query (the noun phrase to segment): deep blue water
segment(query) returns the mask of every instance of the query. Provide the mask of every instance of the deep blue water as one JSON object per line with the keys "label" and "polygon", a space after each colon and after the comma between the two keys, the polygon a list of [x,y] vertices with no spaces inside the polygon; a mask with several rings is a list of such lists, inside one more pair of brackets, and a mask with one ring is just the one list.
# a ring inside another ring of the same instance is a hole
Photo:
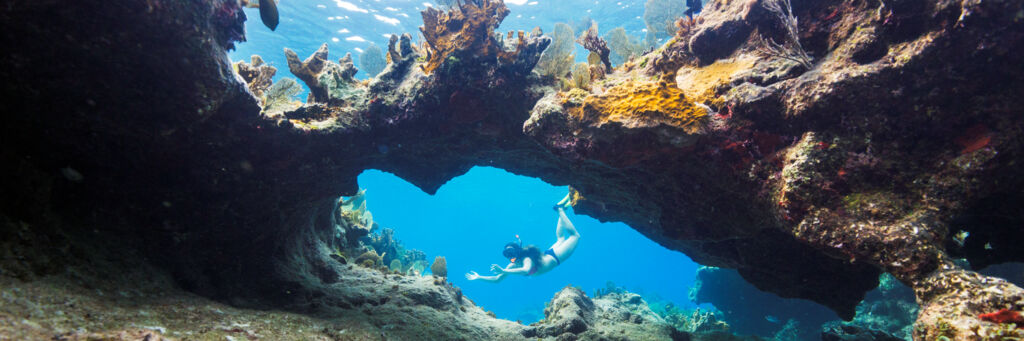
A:
{"label": "deep blue water", "polygon": [[[377,171],[367,171],[359,177],[359,185],[367,190],[368,207],[377,223],[395,230],[397,238],[407,247],[426,251],[429,260],[438,255],[447,257],[449,279],[481,307],[493,311],[500,317],[529,323],[541,318],[544,305],[557,291],[568,285],[580,286],[589,294],[611,281],[632,291],[662,297],[682,307],[689,307],[688,291],[693,282],[696,265],[681,253],[665,249],[621,223],[601,223],[589,217],[569,214],[581,234],[581,241],[574,255],[555,270],[538,277],[513,276],[500,283],[470,282],[462,276],[470,269],[487,275],[491,264],[507,264],[501,253],[502,247],[518,234],[525,244],[535,244],[544,250],[555,241],[556,214],[550,207],[567,193],[567,188],[553,186],[536,179],[514,175],[499,169],[479,167],[443,186],[436,195],[430,196],[395,176]],[[230,55],[231,59],[248,61],[250,55],[257,54],[279,70],[274,81],[284,77],[294,78],[287,69],[283,48],[292,48],[303,60],[324,43],[328,43],[332,61],[351,51],[358,68],[360,51],[373,43],[386,50],[387,35],[409,32],[417,37],[422,20],[418,12],[426,7],[425,1],[389,0],[282,0],[278,5],[281,18],[277,31],[271,31],[260,23],[258,9],[246,9],[248,42],[240,44]],[[551,33],[555,22],[578,22],[588,17],[600,22],[601,34],[620,25],[639,40],[644,36],[643,1],[604,1],[506,0],[512,12],[498,30],[529,30],[537,26]],[[586,59],[578,46],[577,59]],[[366,78],[361,71],[356,77]]]}

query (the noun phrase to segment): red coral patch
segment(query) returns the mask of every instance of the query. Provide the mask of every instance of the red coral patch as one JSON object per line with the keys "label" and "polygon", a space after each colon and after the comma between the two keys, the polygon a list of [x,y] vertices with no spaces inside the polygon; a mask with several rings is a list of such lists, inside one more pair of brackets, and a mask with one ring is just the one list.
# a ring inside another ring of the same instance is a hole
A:
{"label": "red coral patch", "polygon": [[1021,316],[1019,312],[1010,310],[1004,308],[996,312],[984,314],[980,314],[979,318],[984,321],[996,323],[1015,323],[1019,324],[1024,323],[1024,317]]}
{"label": "red coral patch", "polygon": [[964,154],[976,151],[987,146],[991,142],[992,134],[984,124],[978,124],[968,129],[968,130],[962,135],[954,140],[955,143],[962,147],[961,154]]}

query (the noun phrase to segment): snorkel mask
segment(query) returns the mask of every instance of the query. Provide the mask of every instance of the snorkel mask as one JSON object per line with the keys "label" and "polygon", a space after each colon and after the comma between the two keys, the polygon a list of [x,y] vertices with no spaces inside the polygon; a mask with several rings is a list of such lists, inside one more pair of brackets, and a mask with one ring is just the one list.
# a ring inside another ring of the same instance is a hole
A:
{"label": "snorkel mask", "polygon": [[504,248],[502,253],[504,257],[510,259],[510,261],[514,263],[519,256],[522,250],[522,242],[518,235],[516,235],[516,242],[511,242],[506,244]]}

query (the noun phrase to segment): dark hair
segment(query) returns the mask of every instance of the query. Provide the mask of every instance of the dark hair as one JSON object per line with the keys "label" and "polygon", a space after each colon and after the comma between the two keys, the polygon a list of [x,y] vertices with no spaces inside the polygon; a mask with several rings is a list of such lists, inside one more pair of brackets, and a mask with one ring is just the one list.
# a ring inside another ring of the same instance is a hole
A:
{"label": "dark hair", "polygon": [[532,259],[532,260],[536,265],[538,263],[541,256],[540,250],[535,245],[529,245],[525,247],[520,246],[520,244],[515,242],[509,242],[505,246],[502,253],[505,258],[511,259],[516,258],[517,262],[527,257]]}
{"label": "dark hair", "polygon": [[518,258],[523,249],[517,242],[511,242],[506,244],[504,248],[502,253],[505,258],[509,259]]}

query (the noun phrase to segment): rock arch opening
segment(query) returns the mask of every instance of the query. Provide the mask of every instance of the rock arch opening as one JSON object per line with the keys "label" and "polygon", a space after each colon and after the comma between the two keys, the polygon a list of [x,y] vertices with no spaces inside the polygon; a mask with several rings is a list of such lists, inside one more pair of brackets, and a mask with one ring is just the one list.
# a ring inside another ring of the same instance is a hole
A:
{"label": "rock arch opening", "polygon": [[450,280],[479,305],[496,313],[498,317],[530,323],[541,318],[544,305],[558,290],[567,285],[578,286],[590,295],[598,289],[605,289],[609,281],[635,292],[641,291],[657,295],[681,308],[691,307],[688,294],[698,266],[682,253],[666,249],[621,223],[602,223],[590,217],[570,213],[571,218],[583,237],[580,245],[570,260],[553,271],[542,276],[528,278],[516,276],[498,284],[467,281],[462,275],[471,270],[487,275],[491,264],[505,265],[508,261],[501,257],[501,247],[518,234],[525,243],[545,248],[554,242],[555,215],[551,207],[569,189],[565,186],[554,186],[533,178],[519,176],[492,167],[474,167],[470,171],[447,182],[431,196],[394,175],[374,170],[365,171],[359,177],[360,188],[367,191],[368,208],[382,228],[391,228],[406,247],[423,250],[431,260],[436,255],[446,256]]}

